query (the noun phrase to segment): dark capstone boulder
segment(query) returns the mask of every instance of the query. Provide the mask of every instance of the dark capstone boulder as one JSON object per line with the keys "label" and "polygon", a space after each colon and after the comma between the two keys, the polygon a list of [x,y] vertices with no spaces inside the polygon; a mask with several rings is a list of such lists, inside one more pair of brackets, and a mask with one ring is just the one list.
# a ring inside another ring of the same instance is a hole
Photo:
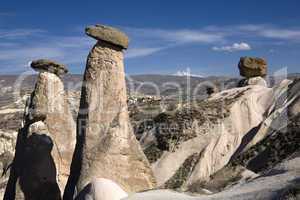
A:
{"label": "dark capstone boulder", "polygon": [[63,75],[69,72],[65,65],[61,64],[58,63],[47,59],[40,59],[38,60],[32,61],[31,66],[33,69],[39,72],[42,71],[47,71],[55,74],[59,76]]}
{"label": "dark capstone boulder", "polygon": [[121,47],[122,49],[126,49],[128,48],[129,40],[126,34],[115,28],[108,26],[100,25],[96,25],[94,26],[90,26],[85,29],[86,34],[91,37],[97,40],[104,41],[117,46]]}
{"label": "dark capstone boulder", "polygon": [[247,78],[257,77],[258,76],[263,77],[267,75],[267,61],[261,58],[245,57],[241,57],[240,61],[238,65],[240,71],[240,75]]}

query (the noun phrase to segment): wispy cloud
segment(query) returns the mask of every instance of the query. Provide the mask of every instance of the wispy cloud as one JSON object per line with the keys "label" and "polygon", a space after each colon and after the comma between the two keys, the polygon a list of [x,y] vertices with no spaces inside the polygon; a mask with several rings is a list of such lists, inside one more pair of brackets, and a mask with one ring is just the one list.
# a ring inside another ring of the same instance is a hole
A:
{"label": "wispy cloud", "polygon": [[210,33],[202,31],[196,30],[187,30],[189,29],[185,30],[161,31],[160,32],[159,36],[164,39],[179,43],[184,43],[182,44],[189,43],[212,43],[224,40],[224,36],[222,34],[218,33]]}
{"label": "wispy cloud", "polygon": [[126,51],[125,58],[134,58],[138,57],[147,56],[162,50],[165,48],[161,48],[157,47],[158,48],[131,48]]}
{"label": "wispy cloud", "polygon": [[204,27],[203,30],[205,30],[221,34],[225,39],[227,39],[231,37],[237,37],[258,38],[266,38],[270,39],[287,40],[299,41],[300,39],[300,27],[282,27],[270,24],[245,24],[241,25],[221,26],[212,26]]}
{"label": "wispy cloud", "polygon": [[124,27],[124,29],[128,34],[133,36],[135,38],[139,38],[161,40],[167,42],[177,43],[181,44],[190,43],[212,43],[224,40],[224,35],[221,33],[205,31],[206,30],[180,29],[163,29],[141,28],[134,28]]}
{"label": "wispy cloud", "polygon": [[281,39],[296,40],[300,40],[300,29],[296,30],[290,29],[266,29],[268,30],[264,30],[260,31],[260,34],[265,37],[277,39]]}
{"label": "wispy cloud", "polygon": [[59,36],[53,35],[46,31],[38,29],[19,29],[9,30],[3,31],[1,28],[0,33],[0,47],[5,47],[0,49],[0,64],[1,68],[6,67],[11,67],[11,72],[16,71],[16,72],[30,70],[30,69],[27,65],[28,62],[35,59],[44,58],[53,59],[63,63],[69,65],[83,66],[85,62],[87,56],[90,49],[95,42],[94,40],[88,37],[82,36]]}
{"label": "wispy cloud", "polygon": [[218,47],[216,46],[212,48],[212,50],[217,51],[233,52],[236,51],[246,51],[251,50],[251,46],[248,44],[244,42],[240,43],[235,43],[229,46],[224,46]]}
{"label": "wispy cloud", "polygon": [[207,45],[219,42],[223,42],[225,38],[221,33],[205,31],[206,30],[178,29],[166,29],[144,28],[122,27],[122,28],[130,37],[132,42],[125,57],[129,59],[146,56],[148,56],[164,50],[179,46],[187,45],[192,44],[199,45],[203,44]]}
{"label": "wispy cloud", "polygon": [[[168,50],[175,47],[187,48],[191,45],[196,45],[204,47],[208,50],[231,52],[251,50],[252,46],[256,46],[254,42],[259,39],[260,47],[264,45],[266,41],[271,42],[280,42],[284,44],[287,42],[300,42],[300,28],[279,27],[272,25],[259,24],[257,25],[246,24],[244,25],[222,26],[211,26],[198,29],[172,29],[150,28],[121,27],[129,36],[131,41],[130,46],[125,55],[127,59],[135,59],[153,55],[159,52]],[[55,35],[46,30],[25,28],[7,29],[0,29],[0,67],[12,66],[16,70],[26,69],[25,67],[30,60],[38,58],[50,58],[69,65],[84,66],[86,58],[89,51],[96,41],[75,31],[63,36]],[[233,43],[238,40],[248,42]],[[267,46],[268,50],[273,46]]]}
{"label": "wispy cloud", "polygon": [[45,31],[40,29],[18,29],[8,30],[0,29],[0,39],[16,39],[24,37],[40,35],[39,34],[45,33]]}
{"label": "wispy cloud", "polygon": [[48,47],[26,47],[24,48],[13,49],[5,50],[0,50],[0,60],[14,60],[16,61],[24,59],[25,61],[25,59],[29,61],[33,59],[40,58],[45,58],[43,57],[51,58],[55,58],[60,57],[64,55],[64,53],[62,50],[54,48]]}
{"label": "wispy cloud", "polygon": [[249,25],[244,25],[236,27],[236,29],[238,29],[248,35],[252,34],[257,37],[269,38],[273,39],[286,40],[300,41],[300,28],[283,28],[277,27],[273,25],[264,24],[260,25],[255,25],[251,24]]}

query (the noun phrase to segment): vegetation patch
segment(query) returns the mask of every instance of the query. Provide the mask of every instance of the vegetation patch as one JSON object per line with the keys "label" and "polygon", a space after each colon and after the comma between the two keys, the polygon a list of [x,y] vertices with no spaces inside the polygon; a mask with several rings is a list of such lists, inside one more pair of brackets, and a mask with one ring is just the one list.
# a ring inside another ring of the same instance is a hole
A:
{"label": "vegetation patch", "polygon": [[199,156],[200,154],[199,153],[195,153],[187,158],[180,168],[179,168],[173,176],[172,178],[171,178],[166,182],[164,187],[168,189],[175,189],[179,190],[187,180],[189,176],[197,164],[199,160],[200,156]]}

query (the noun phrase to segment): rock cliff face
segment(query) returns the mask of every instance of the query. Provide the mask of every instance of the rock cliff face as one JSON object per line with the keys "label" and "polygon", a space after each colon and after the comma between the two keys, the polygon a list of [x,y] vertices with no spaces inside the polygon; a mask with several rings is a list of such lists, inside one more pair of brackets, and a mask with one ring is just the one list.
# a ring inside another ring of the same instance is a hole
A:
{"label": "rock cliff face", "polygon": [[[87,30],[89,35],[98,33],[96,39],[99,35],[102,37],[93,48],[88,56],[86,70],[84,76],[84,84],[82,89],[80,106],[77,124],[77,144],[72,167],[72,172],[67,189],[65,194],[65,198],[72,196],[74,192],[75,182],[79,192],[95,178],[105,178],[110,179],[117,183],[127,192],[134,192],[153,188],[156,184],[149,164],[138,142],[135,137],[130,124],[127,106],[127,100],[123,59],[123,54],[122,49],[126,48],[117,40],[113,40],[101,36],[106,34],[107,29],[97,25],[92,32],[90,26]],[[109,32],[110,36],[119,32],[115,29],[109,28]]]}
{"label": "rock cliff face", "polygon": [[[166,182],[165,187],[187,192],[194,192],[193,197],[188,194],[173,192],[169,190],[154,190],[129,196],[127,200],[161,200],[165,199],[218,200],[234,200],[256,199],[260,200],[283,199],[300,199],[300,183],[299,179],[300,171],[299,167],[300,137],[300,113],[296,111],[295,107],[299,104],[299,81],[292,82],[285,80],[280,84],[273,88],[267,88],[259,86],[251,86],[245,87],[246,91],[239,96],[236,96],[229,107],[230,113],[228,117],[235,120],[230,122],[232,126],[231,132],[226,131],[226,122],[224,126],[222,137],[217,137],[218,143],[213,140],[206,140],[207,144],[200,153],[194,152],[189,156],[185,156],[186,160],[182,163],[172,179]],[[166,144],[160,145],[157,143],[153,151],[145,151],[153,154],[147,154],[152,160],[153,166],[156,167],[158,162],[165,161],[164,159],[170,155],[170,151],[159,152],[160,148],[170,148]],[[186,141],[193,140],[187,137],[179,137],[177,136],[174,144],[174,138],[168,137],[175,146],[173,149],[178,155],[182,155],[183,146]],[[221,91],[206,101],[211,102],[223,96]],[[168,124],[176,118],[169,115],[162,120]],[[206,129],[206,134],[211,134],[215,129]],[[236,149],[233,152],[223,148],[223,146]],[[174,157],[172,165],[176,165],[176,160],[182,157]],[[156,138],[165,139],[160,133],[156,134]],[[179,132],[192,133],[186,128]],[[163,163],[160,167],[166,167],[171,168]],[[230,155],[230,159],[226,160],[226,155]],[[239,131],[247,133],[248,134],[239,134]],[[228,90],[224,93],[232,93],[232,91]],[[189,185],[193,180],[197,180],[193,184]],[[192,118],[184,119],[192,121]],[[158,172],[154,169],[156,176]],[[184,150],[189,150],[186,146]],[[198,164],[202,168],[197,168]],[[226,116],[222,121],[225,122]],[[229,116],[235,116],[233,119]],[[194,147],[197,150],[199,146]],[[189,143],[190,148],[192,143]]]}
{"label": "rock cliff face", "polygon": [[[243,138],[257,128],[265,117],[264,116],[270,105],[270,101],[273,97],[272,89],[259,86],[248,86],[248,87],[232,89],[213,95],[211,98],[192,107],[187,107],[179,110],[173,114],[162,114],[154,119],[156,125],[151,131],[150,137],[154,136],[154,140],[145,147],[146,154],[150,159],[154,173],[159,185],[166,188],[188,190],[195,185],[208,180],[211,175],[226,165],[242,143]],[[178,125],[176,128],[172,124]]]}
{"label": "rock cliff face", "polygon": [[[13,163],[9,181],[5,195],[6,199],[14,199],[16,192],[16,199],[22,199],[23,197],[27,199],[61,199],[61,191],[63,191],[69,174],[69,169],[75,144],[75,125],[65,97],[63,82],[60,77],[67,71],[63,66],[48,60],[38,60],[31,63],[32,67],[39,72],[35,89],[28,101],[25,112],[23,127],[19,130],[16,148],[15,157]],[[47,193],[51,192],[52,196]]]}
{"label": "rock cliff face", "polygon": [[270,109],[267,117],[263,122],[257,133],[250,143],[245,147],[237,158],[232,162],[238,163],[257,173],[263,172],[270,169],[295,152],[300,149],[300,117],[299,112],[295,112],[295,107],[299,102],[299,93],[300,81],[298,80],[293,82],[289,81],[285,81],[280,84],[279,87],[274,88],[274,92],[276,96],[274,103]]}

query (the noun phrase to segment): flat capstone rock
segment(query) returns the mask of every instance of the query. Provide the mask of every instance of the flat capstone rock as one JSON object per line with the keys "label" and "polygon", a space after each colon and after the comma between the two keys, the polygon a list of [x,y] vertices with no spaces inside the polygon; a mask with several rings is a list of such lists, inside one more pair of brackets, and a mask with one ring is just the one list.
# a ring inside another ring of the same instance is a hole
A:
{"label": "flat capstone rock", "polygon": [[85,30],[86,34],[91,37],[99,41],[104,41],[111,44],[121,47],[123,49],[127,49],[129,44],[129,40],[127,35],[119,30],[115,28],[108,26],[98,24],[94,26],[88,26]]}
{"label": "flat capstone rock", "polygon": [[69,72],[66,66],[62,64],[57,63],[57,62],[46,59],[40,59],[31,62],[31,66],[34,70],[39,72],[44,71],[50,72],[55,74],[59,76],[63,75]]}

